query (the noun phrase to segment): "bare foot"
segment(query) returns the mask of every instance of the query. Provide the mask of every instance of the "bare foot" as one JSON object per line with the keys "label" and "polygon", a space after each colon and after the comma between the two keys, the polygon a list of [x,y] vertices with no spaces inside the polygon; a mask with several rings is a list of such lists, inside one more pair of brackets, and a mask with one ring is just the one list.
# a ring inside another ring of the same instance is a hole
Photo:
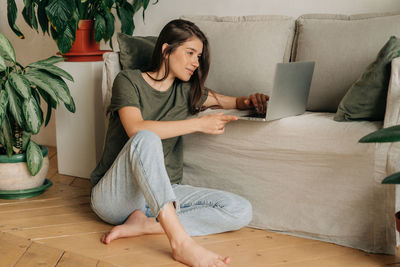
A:
{"label": "bare foot", "polygon": [[173,258],[178,261],[183,263],[189,266],[200,267],[225,267],[230,261],[230,257],[223,257],[210,251],[199,245],[190,237],[187,237],[184,241],[179,244],[171,244],[173,252]]}
{"label": "bare foot", "polygon": [[120,238],[138,236],[146,234],[160,234],[164,233],[164,231],[159,223],[158,223],[152,218],[148,218],[143,212],[139,210],[135,210],[127,219],[124,224],[113,227],[110,232],[106,233],[100,240],[105,244],[109,244],[113,240]]}

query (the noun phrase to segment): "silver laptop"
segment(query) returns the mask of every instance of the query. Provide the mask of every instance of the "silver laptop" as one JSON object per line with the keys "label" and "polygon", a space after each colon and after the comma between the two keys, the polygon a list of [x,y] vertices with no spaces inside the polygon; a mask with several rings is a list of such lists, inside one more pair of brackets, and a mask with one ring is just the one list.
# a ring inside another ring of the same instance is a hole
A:
{"label": "silver laptop", "polygon": [[228,114],[237,116],[240,120],[263,121],[269,121],[302,114],[305,112],[312,78],[315,64],[315,62],[293,62],[291,63],[278,63],[276,67],[273,89],[271,93],[269,101],[267,101],[267,109],[266,114],[260,114],[255,111],[247,111],[245,112],[241,111],[225,113]]}

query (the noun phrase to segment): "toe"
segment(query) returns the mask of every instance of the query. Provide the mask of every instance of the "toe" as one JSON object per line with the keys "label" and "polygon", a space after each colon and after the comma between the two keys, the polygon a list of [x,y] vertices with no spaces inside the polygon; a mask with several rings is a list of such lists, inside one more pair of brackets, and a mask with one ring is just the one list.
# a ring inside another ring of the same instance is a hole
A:
{"label": "toe", "polygon": [[225,257],[222,259],[225,264],[228,264],[230,261],[230,257],[226,256],[228,257]]}

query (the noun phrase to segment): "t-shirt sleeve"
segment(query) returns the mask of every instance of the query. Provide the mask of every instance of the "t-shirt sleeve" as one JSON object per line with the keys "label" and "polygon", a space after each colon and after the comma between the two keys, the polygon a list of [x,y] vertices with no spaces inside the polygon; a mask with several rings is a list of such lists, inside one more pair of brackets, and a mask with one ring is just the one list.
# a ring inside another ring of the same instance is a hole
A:
{"label": "t-shirt sleeve", "polygon": [[140,97],[137,88],[133,82],[128,78],[124,72],[120,72],[115,79],[113,84],[111,102],[109,107],[108,112],[112,114],[116,111],[123,107],[130,106],[136,107],[140,108]]}
{"label": "t-shirt sleeve", "polygon": [[204,89],[202,93],[202,98],[200,103],[200,107],[202,107],[206,101],[208,96],[209,90],[208,88],[204,87]]}

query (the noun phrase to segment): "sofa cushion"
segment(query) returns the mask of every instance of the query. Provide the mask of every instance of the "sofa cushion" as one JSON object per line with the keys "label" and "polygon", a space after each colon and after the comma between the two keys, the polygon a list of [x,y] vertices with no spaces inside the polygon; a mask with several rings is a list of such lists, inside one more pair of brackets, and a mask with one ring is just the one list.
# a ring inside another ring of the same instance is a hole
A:
{"label": "sofa cushion", "polygon": [[339,121],[362,120],[383,120],[385,115],[386,101],[391,70],[391,61],[399,55],[400,47],[400,40],[394,36],[392,36],[379,53],[376,60],[369,65],[361,77],[353,84],[340,103],[336,114],[334,120]]}
{"label": "sofa cushion", "polygon": [[138,36],[130,36],[122,33],[118,33],[117,38],[119,46],[120,52],[120,62],[123,69],[139,69],[143,70],[150,62],[157,38],[158,37],[152,36],[148,36],[144,37]]}
{"label": "sofa cushion", "polygon": [[262,90],[267,92],[271,92],[276,63],[289,61],[291,45],[294,35],[294,19],[290,17],[266,15],[264,16],[222,17],[210,16],[185,16],[181,18],[194,22],[205,34],[208,38],[210,44],[211,56],[211,62],[209,75],[206,82],[206,86],[222,94],[236,96],[247,95]]}
{"label": "sofa cushion", "polygon": [[392,35],[400,36],[400,13],[394,14],[384,13],[386,14],[373,14],[346,16],[344,15],[303,15],[297,20],[296,27],[296,35],[292,55],[292,61],[298,61],[311,60],[316,61],[316,65],[308,103],[307,110],[316,111],[325,111],[336,112],[339,103],[350,87],[361,75],[367,66],[373,61],[379,50]]}

